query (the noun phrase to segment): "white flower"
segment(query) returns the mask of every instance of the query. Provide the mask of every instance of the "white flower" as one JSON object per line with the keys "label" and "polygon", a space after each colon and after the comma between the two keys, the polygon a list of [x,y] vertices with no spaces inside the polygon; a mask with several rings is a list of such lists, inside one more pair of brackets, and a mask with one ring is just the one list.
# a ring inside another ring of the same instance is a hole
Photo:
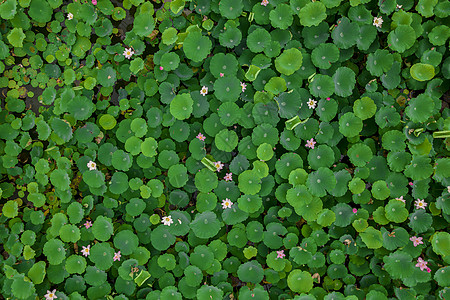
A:
{"label": "white flower", "polygon": [[87,257],[90,253],[90,245],[86,246],[88,247],[83,246],[82,249],[82,251],[81,251],[84,256]]}
{"label": "white flower", "polygon": [[383,21],[382,17],[374,17],[373,25],[379,28],[381,28]]}
{"label": "white flower", "polygon": [[401,9],[402,7],[402,5],[397,4],[396,7],[397,9]]}
{"label": "white flower", "polygon": [[307,102],[309,109],[314,109],[316,106],[317,101],[313,100],[314,99],[309,98],[308,102]]}
{"label": "white flower", "polygon": [[222,200],[222,208],[224,209],[231,208],[231,207],[233,204],[230,199],[226,198],[225,200]]}
{"label": "white flower", "polygon": [[450,186],[448,186],[447,189],[448,193],[450,193]]}
{"label": "white flower", "polygon": [[131,49],[133,48],[125,48],[125,49],[123,53],[124,56],[128,59],[130,59],[133,54],[136,53]]}
{"label": "white flower", "polygon": [[47,290],[47,294],[44,295],[46,300],[52,300],[57,298],[56,294],[55,296],[56,290],[55,288],[53,291],[51,291]]}
{"label": "white flower", "polygon": [[162,217],[162,221],[164,225],[170,226],[173,222],[172,218],[170,217],[172,216],[165,216],[167,217]]}
{"label": "white flower", "polygon": [[270,3],[269,2],[268,0],[262,0],[261,5],[266,6]]}
{"label": "white flower", "polygon": [[89,161],[87,164],[87,166],[89,169],[90,170],[96,170],[96,163],[92,161]]}
{"label": "white flower", "polygon": [[67,15],[67,19],[70,20],[74,19],[73,18],[73,14],[72,13],[68,13]]}
{"label": "white flower", "polygon": [[406,203],[406,200],[402,198],[404,197],[402,196],[398,198],[395,198],[395,200],[402,201],[400,202]]}
{"label": "white flower", "polygon": [[424,208],[428,205],[427,204],[424,200],[425,199],[420,200],[422,199],[417,199],[415,202],[416,209],[426,209]]}
{"label": "white flower", "polygon": [[200,93],[203,97],[204,96],[208,93],[208,87],[205,86],[204,85],[200,91]]}
{"label": "white flower", "polygon": [[213,164],[216,168],[218,172],[220,172],[224,165],[225,164],[223,164],[219,161],[215,162]]}

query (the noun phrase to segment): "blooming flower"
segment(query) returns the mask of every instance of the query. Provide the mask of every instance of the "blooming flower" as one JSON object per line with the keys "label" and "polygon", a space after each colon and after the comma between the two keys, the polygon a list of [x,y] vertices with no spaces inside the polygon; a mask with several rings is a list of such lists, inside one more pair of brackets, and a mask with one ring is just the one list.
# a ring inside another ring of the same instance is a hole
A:
{"label": "blooming flower", "polygon": [[398,198],[395,198],[395,200],[402,201],[400,202],[406,203],[406,200],[403,199],[403,196],[402,196]]}
{"label": "blooming flower", "polygon": [[73,18],[73,14],[72,13],[68,13],[67,15],[67,19],[70,20],[74,19]]}
{"label": "blooming flower", "polygon": [[204,96],[208,93],[208,87],[205,86],[204,85],[200,91],[200,93],[203,97]]}
{"label": "blooming flower", "polygon": [[279,250],[281,251],[277,251],[277,259],[279,258],[283,258],[287,255],[284,254],[284,250]]}
{"label": "blooming flower", "polygon": [[201,141],[204,141],[206,137],[201,133],[200,133],[195,137],[197,138]]}
{"label": "blooming flower", "polygon": [[83,246],[82,249],[82,251],[81,251],[84,256],[87,257],[90,253],[90,245],[86,246],[88,247]]}
{"label": "blooming flower", "polygon": [[382,17],[374,17],[373,25],[379,28],[381,28],[383,21]]}
{"label": "blooming flower", "polygon": [[83,224],[87,230],[89,228],[92,226],[92,222],[91,221],[87,221]]}
{"label": "blooming flower", "polygon": [[231,207],[233,204],[230,199],[226,198],[225,200],[222,200],[222,208],[224,209],[231,208]]}
{"label": "blooming flower", "polygon": [[407,183],[411,186],[413,186],[413,182],[411,182]]}
{"label": "blooming flower", "polygon": [[424,200],[425,199],[420,200],[422,199],[417,199],[415,202],[416,209],[426,209],[424,208],[428,205],[427,204]]}
{"label": "blooming flower", "polygon": [[162,71],[164,68],[161,66],[158,68]]}
{"label": "blooming flower", "polygon": [[450,193],[450,186],[448,186],[447,189],[448,193]]}
{"label": "blooming flower", "polygon": [[327,97],[326,100],[329,101],[332,99],[329,97]]}
{"label": "blooming flower", "polygon": [[415,266],[420,268],[422,271],[427,268],[428,268],[427,265],[428,262],[424,261],[420,256],[417,260],[417,264]]}
{"label": "blooming flower", "polygon": [[401,9],[402,7],[402,5],[397,4],[396,7],[397,9]]}
{"label": "blooming flower", "polygon": [[165,216],[167,217],[162,217],[162,221],[164,225],[171,226],[169,225],[173,223],[172,217],[171,219],[171,216]]}
{"label": "blooming flower", "polygon": [[215,162],[213,164],[216,168],[218,172],[223,168],[224,164],[223,164],[219,161]]}
{"label": "blooming flower", "polygon": [[269,5],[269,1],[267,0],[262,0],[261,5],[266,6],[267,6],[268,3]]}
{"label": "blooming flower", "polygon": [[131,57],[134,53],[135,52],[131,49],[133,48],[125,48],[124,52],[123,53],[124,56],[128,59],[132,58]]}
{"label": "blooming flower", "polygon": [[47,294],[44,295],[46,300],[52,300],[57,298],[56,294],[55,296],[56,292],[56,289],[52,290],[54,291],[47,290]]}
{"label": "blooming flower", "polygon": [[307,144],[306,142],[305,147],[310,147],[308,148],[314,149],[314,146],[316,143],[312,137],[310,140],[307,140]]}
{"label": "blooming flower", "polygon": [[240,82],[241,88],[242,88],[242,92],[244,92],[246,89],[247,84],[243,82]]}
{"label": "blooming flower", "polygon": [[92,0],[92,4],[95,5],[97,5],[97,0]]}
{"label": "blooming flower", "polygon": [[113,261],[120,261],[121,255],[119,250],[118,252],[114,254]]}
{"label": "blooming flower", "polygon": [[232,181],[232,173],[230,172],[231,173],[226,173],[226,176],[224,176],[224,180],[227,181]]}
{"label": "blooming flower", "polygon": [[314,109],[316,106],[317,101],[313,100],[314,99],[309,98],[308,102],[307,102],[309,109]]}
{"label": "blooming flower", "polygon": [[92,161],[89,161],[87,164],[87,166],[89,169],[90,170],[96,170],[96,163]]}
{"label": "blooming flower", "polygon": [[357,209],[355,208],[353,208],[352,211],[353,213],[357,213]]}
{"label": "blooming flower", "polygon": [[429,274],[431,271],[431,270],[428,266],[426,269]]}
{"label": "blooming flower", "polygon": [[219,73],[220,77],[224,77],[224,73],[220,73],[220,75]]}
{"label": "blooming flower", "polygon": [[421,244],[423,244],[422,239],[424,238],[420,237],[412,236],[410,239],[411,242],[412,240],[414,247],[415,247]]}

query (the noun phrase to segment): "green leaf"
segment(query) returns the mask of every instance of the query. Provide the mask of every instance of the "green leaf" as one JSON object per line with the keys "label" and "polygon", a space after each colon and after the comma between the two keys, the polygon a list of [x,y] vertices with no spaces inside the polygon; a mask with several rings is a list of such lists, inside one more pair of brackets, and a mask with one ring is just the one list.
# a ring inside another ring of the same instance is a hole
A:
{"label": "green leaf", "polygon": [[421,81],[426,81],[430,80],[434,77],[435,73],[435,68],[431,65],[430,64],[416,63],[410,69],[410,73],[412,77],[416,80]]}

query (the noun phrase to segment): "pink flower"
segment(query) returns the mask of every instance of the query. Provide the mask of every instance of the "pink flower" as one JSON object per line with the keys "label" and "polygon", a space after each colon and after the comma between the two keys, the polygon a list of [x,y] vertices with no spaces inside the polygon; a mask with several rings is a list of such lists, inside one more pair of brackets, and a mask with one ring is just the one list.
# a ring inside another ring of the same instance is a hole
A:
{"label": "pink flower", "polygon": [[329,97],[327,97],[326,100],[329,101],[332,99]]}
{"label": "pink flower", "polygon": [[355,208],[354,207],[352,211],[354,212],[352,213],[357,213],[358,210]]}
{"label": "pink flower", "polygon": [[395,198],[395,200],[398,200],[404,203],[406,203],[406,200],[403,199],[403,196],[399,197],[401,198]]}
{"label": "pink flower", "polygon": [[284,254],[284,250],[279,250],[281,251],[277,251],[277,259],[279,258],[283,258],[287,255]]}
{"label": "pink flower", "polygon": [[82,251],[81,251],[84,256],[87,257],[90,253],[90,245],[86,246],[88,247],[83,246],[82,249]]}
{"label": "pink flower", "polygon": [[428,266],[426,269],[429,274],[431,271],[431,270]]}
{"label": "pink flower", "polygon": [[305,147],[307,147],[313,149],[314,149],[314,146],[316,143],[312,137],[310,140],[307,140],[307,144],[306,142]]}
{"label": "pink flower", "polygon": [[220,73],[220,75],[219,73],[220,77],[224,77],[224,73]]}
{"label": "pink flower", "polygon": [[54,291],[47,290],[47,294],[44,295],[45,299],[48,300],[52,300],[57,298],[56,294],[55,296],[56,292],[56,289],[52,290]]}
{"label": "pink flower", "polygon": [[227,181],[232,181],[232,173],[230,172],[231,173],[226,173],[226,176],[224,176],[224,180]]}
{"label": "pink flower", "polygon": [[216,168],[218,173],[219,172],[222,170],[222,169],[224,165],[225,164],[223,164],[219,161],[215,162],[213,164]]}
{"label": "pink flower", "polygon": [[92,226],[92,222],[91,221],[87,221],[83,224],[87,230],[89,228]]}
{"label": "pink flower", "polygon": [[427,263],[429,262],[424,261],[420,256],[417,260],[417,264],[415,266],[420,268],[422,271],[427,268]]}
{"label": "pink flower", "polygon": [[247,84],[243,82],[240,83],[242,90],[243,93],[246,89]]}
{"label": "pink flower", "polygon": [[158,68],[162,71],[164,68],[161,66]]}
{"label": "pink flower", "polygon": [[412,236],[410,239],[411,242],[412,240],[414,247],[415,247],[421,244],[423,244],[423,243],[422,239],[424,238],[420,237]]}
{"label": "pink flower", "polygon": [[422,199],[417,199],[415,202],[416,209],[426,209],[424,208],[428,205],[427,204],[424,200],[425,199],[420,200]]}
{"label": "pink flower", "polygon": [[97,5],[97,0],[92,0],[92,4],[95,5]]}
{"label": "pink flower", "polygon": [[113,261],[120,261],[121,255],[119,250],[118,252],[114,254]]}
{"label": "pink flower", "polygon": [[261,5],[266,6],[270,3],[269,2],[268,0],[262,0]]}
{"label": "pink flower", "polygon": [[201,133],[200,133],[195,137],[197,138],[201,141],[204,141],[206,137]]}
{"label": "pink flower", "polygon": [[411,182],[407,183],[411,186],[413,186],[413,182]]}

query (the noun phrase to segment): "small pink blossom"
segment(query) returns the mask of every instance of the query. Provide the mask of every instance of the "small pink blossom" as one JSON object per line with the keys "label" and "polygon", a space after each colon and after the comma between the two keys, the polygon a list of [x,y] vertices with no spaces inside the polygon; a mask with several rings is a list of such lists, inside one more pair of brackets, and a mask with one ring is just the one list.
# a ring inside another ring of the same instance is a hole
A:
{"label": "small pink blossom", "polygon": [[92,4],[95,5],[97,5],[97,0],[92,0]]}
{"label": "small pink blossom", "polygon": [[216,168],[218,173],[219,172],[222,170],[222,169],[224,165],[225,164],[223,164],[219,161],[215,162],[213,164]]}
{"label": "small pink blossom", "polygon": [[219,73],[220,77],[224,77],[224,73],[220,73],[220,75]]}
{"label": "small pink blossom", "polygon": [[332,99],[329,97],[327,97],[326,100],[329,101]]}
{"label": "small pink blossom", "polygon": [[422,239],[424,238],[420,237],[412,236],[410,239],[411,242],[412,240],[414,247],[415,247],[421,244],[423,244],[423,243]]}
{"label": "small pink blossom", "polygon": [[395,200],[402,201],[400,202],[406,203],[406,200],[403,199],[403,196],[402,196],[398,198],[395,198]]}
{"label": "small pink blossom", "polygon": [[431,271],[431,270],[428,266],[426,269],[429,274]]}
{"label": "small pink blossom", "polygon": [[417,260],[417,264],[415,266],[420,268],[422,271],[427,268],[427,263],[429,262],[424,261],[420,256]]}
{"label": "small pink blossom", "polygon": [[268,0],[262,0],[261,5],[266,6],[270,3],[269,2]]}
{"label": "small pink blossom", "polygon": [[45,299],[48,300],[52,300],[57,298],[56,293],[56,289],[52,290],[54,291],[47,290],[47,294],[44,295]]}
{"label": "small pink blossom", "polygon": [[162,71],[164,68],[161,66],[158,68]]}
{"label": "small pink blossom", "polygon": [[307,147],[313,149],[314,149],[314,146],[316,143],[312,137],[310,140],[307,140],[307,144],[306,142],[305,147]]}
{"label": "small pink blossom", "polygon": [[420,200],[422,199],[417,199],[415,202],[416,209],[426,209],[424,208],[428,205],[427,204],[424,200],[425,199]]}
{"label": "small pink blossom", "polygon": [[279,250],[281,251],[277,251],[277,259],[279,258],[283,258],[287,255],[284,254],[284,250]]}
{"label": "small pink blossom", "polygon": [[357,213],[358,210],[355,208],[352,209],[353,213]]}
{"label": "small pink blossom", "polygon": [[240,83],[242,90],[243,93],[246,89],[247,84],[243,82]]}
{"label": "small pink blossom", "polygon": [[413,186],[413,182],[411,182],[407,183],[411,186]]}
{"label": "small pink blossom", "polygon": [[201,133],[200,133],[195,137],[201,141],[203,141],[207,138]]}
{"label": "small pink blossom", "polygon": [[113,261],[120,261],[121,255],[119,250],[118,252],[114,254]]}
{"label": "small pink blossom", "polygon": [[90,245],[86,246],[88,247],[83,246],[82,249],[82,251],[81,251],[84,256],[87,257],[90,253]]}
{"label": "small pink blossom", "polygon": [[91,221],[87,221],[83,224],[87,230],[89,228],[92,226],[92,222]]}
{"label": "small pink blossom", "polygon": [[227,181],[232,181],[232,173],[230,172],[231,173],[226,173],[226,176],[224,176],[224,180]]}

